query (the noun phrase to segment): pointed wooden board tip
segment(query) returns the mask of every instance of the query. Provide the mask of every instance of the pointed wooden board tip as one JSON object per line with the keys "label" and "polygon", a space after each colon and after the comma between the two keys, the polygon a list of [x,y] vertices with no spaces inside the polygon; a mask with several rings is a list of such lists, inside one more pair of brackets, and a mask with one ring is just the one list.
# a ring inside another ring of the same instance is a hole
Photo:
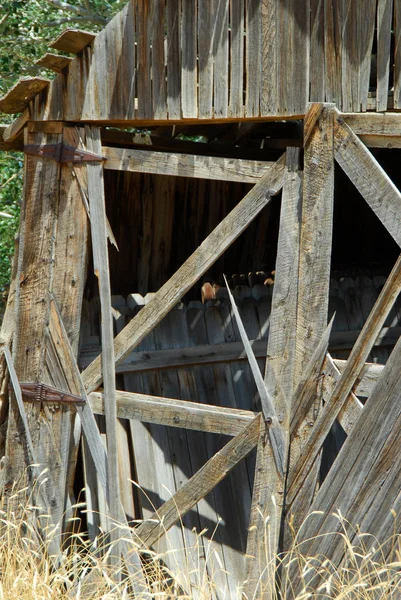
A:
{"label": "pointed wooden board tip", "polygon": [[34,97],[49,85],[50,80],[39,77],[35,77],[33,78],[24,78],[19,80],[4,96],[0,98],[0,111],[7,114],[15,114],[23,111]]}

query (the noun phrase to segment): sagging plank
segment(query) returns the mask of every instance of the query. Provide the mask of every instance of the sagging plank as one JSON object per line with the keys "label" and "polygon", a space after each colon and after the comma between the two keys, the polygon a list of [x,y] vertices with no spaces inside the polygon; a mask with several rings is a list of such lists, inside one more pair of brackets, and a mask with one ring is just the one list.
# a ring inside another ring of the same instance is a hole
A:
{"label": "sagging plank", "polygon": [[[169,280],[162,287],[154,296],[150,302],[139,312],[115,339],[114,344],[116,363],[121,360],[144,339],[147,334],[158,324],[169,311],[186,293],[246,228],[249,224],[270,201],[272,197],[281,189],[285,160],[284,154],[268,171],[262,179],[222,221]],[[83,373],[83,378],[88,392],[93,391],[102,382],[101,359],[97,357]]]}
{"label": "sagging plank", "polygon": [[257,444],[261,428],[265,426],[259,414],[244,428],[242,432],[232,439],[199,470],[180,490],[157,510],[153,515],[134,530],[137,536],[146,546],[150,547],[193,507],[213,489]]}
{"label": "sagging plank", "polygon": [[95,39],[96,35],[90,32],[74,29],[65,29],[58,37],[55,41],[50,44],[51,48],[61,51],[74,54],[78,54]]}
{"label": "sagging plank", "polygon": [[[10,143],[14,141],[20,134],[25,125],[29,119],[29,110],[25,109],[11,124],[7,126],[3,132],[2,138],[5,143]],[[23,144],[22,149],[23,151]]]}
{"label": "sagging plank", "polygon": [[30,102],[37,94],[43,90],[50,84],[50,80],[38,77],[33,77],[35,78],[20,79],[4,96],[0,98],[0,111],[9,114],[14,114],[23,112],[27,107]]}
{"label": "sagging plank", "polygon": [[257,183],[274,163],[265,161],[254,161],[239,159],[159,152],[154,151],[105,147],[103,147],[103,156],[106,160],[104,169],[129,171],[133,172],[196,178],[211,179],[249,183]]}
{"label": "sagging plank", "polygon": [[401,201],[401,193],[373,156],[353,131],[343,120],[341,116],[337,114],[334,129],[334,143],[336,160],[394,239],[401,247],[401,217],[399,209]]}
{"label": "sagging plank", "polygon": [[34,63],[40,66],[49,69],[59,74],[65,67],[69,65],[72,60],[72,58],[67,57],[60,55],[50,53],[46,53],[46,54]]}
{"label": "sagging plank", "polygon": [[289,503],[295,498],[302,486],[305,479],[313,465],[323,443],[340,411],[343,407],[373,347],[374,342],[401,290],[401,255],[397,260],[373,308],[349,357],[345,368],[331,396],[319,414],[305,446],[304,451],[289,476],[288,495]]}
{"label": "sagging plank", "polygon": [[[241,432],[247,424],[253,420],[255,416],[254,412],[243,410],[203,404],[196,402],[153,396],[146,394],[116,391],[117,409],[117,418],[132,419],[144,422],[233,436]],[[94,414],[104,414],[104,392],[92,392],[88,398]]]}

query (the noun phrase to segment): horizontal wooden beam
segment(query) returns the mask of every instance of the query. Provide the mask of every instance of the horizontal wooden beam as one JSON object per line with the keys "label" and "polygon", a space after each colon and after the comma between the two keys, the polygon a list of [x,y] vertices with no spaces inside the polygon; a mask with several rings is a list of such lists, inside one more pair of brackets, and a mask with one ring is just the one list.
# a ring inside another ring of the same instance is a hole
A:
{"label": "horizontal wooden beam", "polygon": [[257,183],[274,163],[270,162],[195,155],[159,152],[150,150],[143,150],[103,147],[102,153],[105,159],[104,168],[112,170],[121,170],[134,172],[195,178],[232,181],[246,183]]}
{"label": "horizontal wooden beam", "polygon": [[352,128],[353,132],[358,135],[392,136],[401,137],[401,113],[397,113],[393,112],[389,113],[384,113],[366,112],[364,113],[340,113],[340,117],[344,120],[347,125]]}
{"label": "horizontal wooden beam", "polygon": [[[385,365],[372,363],[365,363],[357,382],[357,385],[354,391],[357,396],[365,397],[369,397],[373,390],[373,389],[380,378]],[[347,360],[335,359],[333,361],[338,370],[342,373],[346,366]]]}
{"label": "horizontal wooden beam", "polygon": [[[254,419],[255,414],[250,411],[203,404],[196,402],[153,396],[145,394],[116,391],[117,409],[117,416],[121,418],[138,420],[144,422],[214,433],[234,436],[243,431],[244,427]],[[92,409],[95,414],[104,414],[104,392],[92,392],[88,397]]]}

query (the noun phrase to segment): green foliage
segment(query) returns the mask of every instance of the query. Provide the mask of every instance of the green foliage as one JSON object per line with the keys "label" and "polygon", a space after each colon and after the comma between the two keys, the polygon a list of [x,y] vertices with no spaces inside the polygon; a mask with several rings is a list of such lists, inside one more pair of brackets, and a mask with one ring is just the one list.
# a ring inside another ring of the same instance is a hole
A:
{"label": "green foliage", "polygon": [[[126,4],[127,0],[0,0],[0,97],[22,76],[54,76],[34,63],[48,51],[49,42],[58,36],[61,31],[69,27],[89,30],[95,32],[100,29]],[[0,295],[4,294],[10,279],[10,263],[14,248],[14,238],[18,227],[20,206],[22,195],[22,179],[23,156],[19,153],[0,152],[0,211],[10,216],[0,216]],[[0,123],[10,123],[14,116],[0,114]]]}

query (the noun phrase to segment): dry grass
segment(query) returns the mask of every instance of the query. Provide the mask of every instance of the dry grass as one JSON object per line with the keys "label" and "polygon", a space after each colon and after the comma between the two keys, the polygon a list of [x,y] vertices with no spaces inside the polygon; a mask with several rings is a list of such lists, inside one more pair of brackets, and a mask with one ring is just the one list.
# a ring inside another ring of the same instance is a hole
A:
{"label": "dry grass", "polygon": [[[33,505],[21,500],[26,497],[23,492],[13,496],[14,511],[0,511],[0,600],[51,600],[55,599],[84,600],[109,600],[131,598],[131,576],[122,569],[118,576],[114,568],[109,565],[109,556],[112,549],[99,539],[95,546],[78,533],[72,533],[68,547],[56,557],[49,557],[49,544],[39,536],[38,518],[41,530],[47,530],[48,540],[59,543],[57,530],[52,531],[47,518]],[[305,557],[295,539],[293,549],[284,556],[275,557],[275,563],[264,567],[280,576],[284,593],[283,598],[290,600],[321,600],[326,599],[349,600],[380,600],[401,598],[401,538],[396,534],[383,546],[378,545],[371,537],[352,530],[351,535],[349,524],[342,520],[344,527],[336,542],[343,545],[344,557],[341,568],[335,568],[331,562],[323,557]],[[218,591],[210,573],[223,568],[219,559],[211,549],[210,542],[198,534],[199,547],[188,552],[194,564],[187,564],[187,572],[177,576],[161,566],[163,555],[153,554],[147,558],[148,585],[139,599],[167,600],[179,597],[190,598],[173,582],[178,580],[184,583],[184,589],[196,589],[195,597],[204,600],[227,597]],[[261,573],[259,586],[247,600],[264,598],[280,600],[273,589],[261,583],[267,579]],[[354,533],[358,534],[358,545],[350,543]],[[201,556],[206,556],[206,562],[195,558]]]}

